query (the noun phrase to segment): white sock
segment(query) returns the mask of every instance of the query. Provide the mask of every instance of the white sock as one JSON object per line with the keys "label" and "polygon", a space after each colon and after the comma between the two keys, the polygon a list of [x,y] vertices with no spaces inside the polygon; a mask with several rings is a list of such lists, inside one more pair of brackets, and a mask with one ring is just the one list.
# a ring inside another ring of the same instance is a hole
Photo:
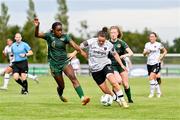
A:
{"label": "white sock", "polygon": [[156,87],[157,93],[157,94],[161,94],[161,90],[159,85],[156,79],[155,89]]}
{"label": "white sock", "polygon": [[33,79],[31,80],[35,80],[35,76],[30,74],[27,74],[27,77]]}
{"label": "white sock", "polygon": [[154,95],[155,88],[155,84],[156,84],[155,80],[151,80],[149,81],[150,83],[150,94],[153,95]]}
{"label": "white sock", "polygon": [[117,97],[122,101],[125,101],[123,93],[123,92],[120,88],[120,90],[116,92]]}
{"label": "white sock", "polygon": [[82,102],[84,100],[84,96],[83,96],[80,98]]}
{"label": "white sock", "polygon": [[112,94],[114,95],[112,96],[114,101],[118,99],[117,98],[116,94]]}
{"label": "white sock", "polygon": [[5,74],[4,77],[4,82],[3,87],[7,88],[9,82],[10,76],[10,74]]}

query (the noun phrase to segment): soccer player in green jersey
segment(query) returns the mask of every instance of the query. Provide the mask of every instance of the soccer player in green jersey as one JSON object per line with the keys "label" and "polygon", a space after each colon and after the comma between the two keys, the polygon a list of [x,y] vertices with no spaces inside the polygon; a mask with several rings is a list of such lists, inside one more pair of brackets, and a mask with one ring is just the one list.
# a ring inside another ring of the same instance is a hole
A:
{"label": "soccer player in green jersey", "polygon": [[69,59],[67,56],[66,48],[66,44],[69,44],[75,49],[81,53],[81,55],[85,54],[83,50],[70,38],[68,34],[64,34],[62,31],[62,24],[59,22],[57,22],[53,23],[51,31],[46,33],[39,33],[39,25],[40,23],[38,19],[36,18],[34,19],[35,31],[35,36],[41,38],[45,39],[48,45],[48,60],[50,67],[52,75],[56,81],[58,85],[57,90],[58,94],[60,98],[63,102],[67,102],[67,100],[64,96],[63,98],[64,82],[62,73],[63,71],[66,75],[71,81],[75,89],[81,100],[82,104],[82,105],[86,105],[90,100],[90,98],[89,97],[85,97],[82,89],[79,82],[76,77],[72,67],[70,63]]}
{"label": "soccer player in green jersey", "polygon": [[[123,60],[127,57],[129,57],[133,55],[133,52],[132,51],[127,44],[127,43],[122,40],[121,41],[122,33],[119,28],[118,26],[111,26],[110,29],[110,41],[114,46],[115,49],[119,55],[124,65],[126,66],[125,60]],[[129,84],[128,79],[128,71],[126,71],[120,66],[119,65],[115,59],[114,58],[114,57],[109,55],[109,59],[110,58],[112,62],[112,66],[114,70],[114,73],[116,78],[120,85],[122,83],[124,87],[126,95],[127,95],[128,101],[129,103],[133,103],[133,101],[131,97],[131,93]]]}

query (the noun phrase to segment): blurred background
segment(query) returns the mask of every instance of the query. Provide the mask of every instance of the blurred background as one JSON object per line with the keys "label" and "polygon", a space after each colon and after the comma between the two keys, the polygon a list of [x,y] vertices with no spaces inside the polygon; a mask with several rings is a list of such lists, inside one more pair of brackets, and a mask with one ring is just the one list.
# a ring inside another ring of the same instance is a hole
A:
{"label": "blurred background", "polygon": [[[132,70],[135,69],[135,70],[140,69],[140,75],[144,76],[148,75],[146,73],[146,58],[141,56],[142,51],[143,53],[144,46],[147,41],[148,34],[152,31],[157,33],[159,37],[158,40],[162,42],[168,50],[168,54],[164,61],[164,65],[161,73],[165,76],[179,76],[180,74],[180,27],[180,0],[0,0],[0,51],[4,51],[3,50],[6,44],[6,39],[11,38],[12,40],[16,32],[20,32],[23,36],[23,40],[29,44],[32,48],[34,55],[29,58],[30,63],[30,72],[34,74],[48,74],[49,72],[47,61],[47,48],[46,43],[42,40],[38,39],[34,37],[34,28],[33,24],[34,14],[38,17],[41,23],[40,26],[40,31],[45,32],[49,31],[53,22],[57,21],[61,21],[63,24],[64,31],[70,34],[74,41],[78,44],[85,40],[95,36],[98,30],[105,26],[109,27],[113,25],[118,25],[123,31],[124,35],[122,39],[126,41],[135,54],[131,59],[132,63],[133,63]],[[81,63],[82,74],[89,74],[88,66],[87,65],[87,61],[78,55]],[[8,65],[7,59],[0,57],[0,66],[1,70],[3,67]],[[73,49],[67,46],[67,49],[70,53]],[[141,70],[145,70],[142,72]]]}

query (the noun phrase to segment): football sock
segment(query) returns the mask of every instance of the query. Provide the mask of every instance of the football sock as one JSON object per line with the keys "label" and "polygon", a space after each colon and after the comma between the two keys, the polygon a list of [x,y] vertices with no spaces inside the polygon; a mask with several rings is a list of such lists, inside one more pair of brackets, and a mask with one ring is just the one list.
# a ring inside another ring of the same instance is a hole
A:
{"label": "football sock", "polygon": [[130,86],[128,89],[124,89],[128,99],[128,101],[133,100],[131,99],[131,95]]}
{"label": "football sock", "polygon": [[124,91],[120,90],[116,92],[117,97],[122,101],[125,101],[124,96],[123,98],[124,94],[123,96],[123,92]]}
{"label": "football sock", "polygon": [[57,89],[58,95],[61,96],[62,96],[63,92],[63,89],[58,86]]}
{"label": "football sock", "polygon": [[117,96],[115,91],[113,90],[112,90],[114,94],[113,93],[113,97],[112,95],[114,101],[118,100],[117,99]]}
{"label": "football sock", "polygon": [[23,87],[23,83],[22,83],[21,79],[17,79],[19,80],[14,80]]}
{"label": "football sock", "polygon": [[82,89],[81,86],[79,86],[75,88],[76,91],[81,100],[85,99],[84,98],[84,94]]}
{"label": "football sock", "polygon": [[161,84],[161,77],[157,78],[157,81],[160,86]]}
{"label": "football sock", "polygon": [[148,81],[150,82],[150,94],[153,95],[154,95],[155,87],[156,82],[157,81],[153,80]]}
{"label": "football sock", "polygon": [[10,74],[5,74],[4,77],[4,83],[3,87],[6,87],[7,88],[9,82],[10,76]]}
{"label": "football sock", "polygon": [[155,87],[156,89],[158,94],[161,94],[160,86],[156,80]]}
{"label": "football sock", "polygon": [[24,80],[22,81],[23,85],[24,89],[25,87],[25,91],[28,91],[28,84],[27,80]]}

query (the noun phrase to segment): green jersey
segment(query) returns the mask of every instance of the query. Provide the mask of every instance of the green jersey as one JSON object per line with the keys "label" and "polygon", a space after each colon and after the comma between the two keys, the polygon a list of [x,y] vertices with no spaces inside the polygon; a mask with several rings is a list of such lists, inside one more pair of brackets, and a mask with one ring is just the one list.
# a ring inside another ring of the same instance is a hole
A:
{"label": "green jersey", "polygon": [[48,60],[50,63],[51,64],[56,64],[61,65],[68,61],[68,59],[66,49],[66,44],[69,44],[70,40],[73,40],[68,36],[70,35],[64,34],[63,33],[61,37],[58,37],[54,36],[54,34],[50,32],[46,33],[45,32],[45,37],[43,38],[47,41],[48,47]]}
{"label": "green jersey", "polygon": [[[117,40],[113,42],[113,41],[110,40],[111,43],[113,44],[116,51],[119,55],[120,56],[125,54],[126,52],[126,48],[128,48],[129,47],[126,42],[123,41],[119,39],[117,39]],[[112,55],[109,55],[109,59],[110,58],[112,62],[112,66],[119,66],[119,64]],[[126,65],[125,62],[125,60],[123,59],[121,59],[124,65]]]}

